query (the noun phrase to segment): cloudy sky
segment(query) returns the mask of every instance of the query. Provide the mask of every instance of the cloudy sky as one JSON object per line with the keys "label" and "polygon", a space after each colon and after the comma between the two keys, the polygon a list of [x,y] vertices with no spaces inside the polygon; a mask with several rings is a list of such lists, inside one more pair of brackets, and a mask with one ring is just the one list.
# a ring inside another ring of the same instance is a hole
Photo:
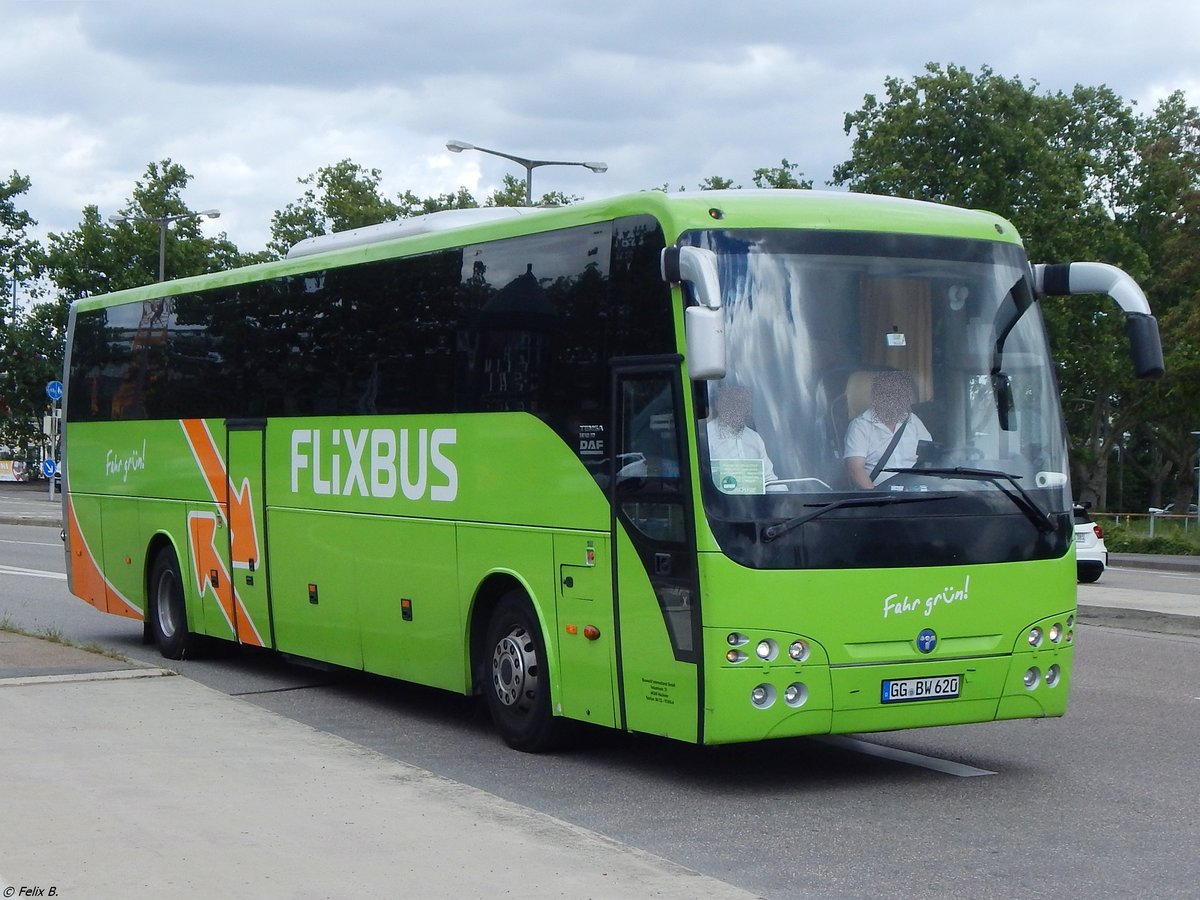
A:
{"label": "cloudy sky", "polygon": [[527,157],[603,161],[611,168],[602,176],[577,168],[538,169],[534,177],[535,194],[554,189],[591,198],[668,185],[693,190],[708,175],[723,175],[750,186],[753,170],[787,158],[821,186],[850,151],[842,120],[891,75],[909,79],[931,61],[1017,76],[1049,92],[1105,84],[1148,114],[1159,99],[1179,88],[1200,105],[1200,5],[1178,0],[1010,0],[1006,2],[751,0],[679,3],[633,0],[581,4],[567,0],[422,0],[259,3],[212,0],[184,4],[127,0],[0,0],[0,177],[16,170],[34,182],[22,205],[39,221],[38,234],[74,229],[88,203],[106,216],[123,205],[149,161],[170,157],[195,177],[184,196],[192,209],[219,208],[222,218],[204,225],[209,234],[224,231],[245,252],[265,247],[272,213],[302,194],[297,179],[344,158],[381,171],[387,196],[410,189],[422,197],[466,187],[482,198],[520,168],[481,153],[450,154],[444,144],[453,138]]}

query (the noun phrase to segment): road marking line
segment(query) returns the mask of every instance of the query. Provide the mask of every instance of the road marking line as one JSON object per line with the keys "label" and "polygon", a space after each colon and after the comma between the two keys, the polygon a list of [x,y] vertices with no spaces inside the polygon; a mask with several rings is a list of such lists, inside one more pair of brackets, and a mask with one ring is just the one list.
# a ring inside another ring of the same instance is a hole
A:
{"label": "road marking line", "polygon": [[816,737],[817,741],[837,748],[849,750],[882,759],[906,764],[960,777],[974,777],[999,774],[993,771],[983,769],[956,762],[898,749],[843,736],[834,735]]}
{"label": "road marking line", "polygon": [[61,541],[57,543],[49,542],[43,542],[21,541],[16,540],[0,539],[0,544],[12,544],[32,546],[40,546],[61,548],[63,546]]}
{"label": "road marking line", "polygon": [[64,581],[68,578],[65,574],[15,567],[0,565],[0,575],[11,575],[46,578]]}

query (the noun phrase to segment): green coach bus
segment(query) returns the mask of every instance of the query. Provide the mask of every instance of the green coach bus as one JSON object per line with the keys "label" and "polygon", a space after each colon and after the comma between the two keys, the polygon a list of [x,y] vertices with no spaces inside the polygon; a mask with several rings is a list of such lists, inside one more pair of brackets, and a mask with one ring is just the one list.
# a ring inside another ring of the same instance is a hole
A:
{"label": "green coach bus", "polygon": [[576,721],[704,744],[1062,715],[1071,683],[1076,573],[1066,442],[1039,296],[1108,292],[1126,314],[1134,367],[1142,378],[1162,374],[1157,326],[1139,287],[1119,269],[1090,262],[1031,267],[1013,226],[993,214],[879,197],[805,191],[732,191],[669,196],[655,191],[563,208],[457,210],[304,241],[280,261],[85,299],[72,306],[66,363],[64,516],[71,591],[97,608],[136,619],[169,659],[193,653],[199,641],[223,639],[485,698],[500,735],[515,749],[546,750]]}

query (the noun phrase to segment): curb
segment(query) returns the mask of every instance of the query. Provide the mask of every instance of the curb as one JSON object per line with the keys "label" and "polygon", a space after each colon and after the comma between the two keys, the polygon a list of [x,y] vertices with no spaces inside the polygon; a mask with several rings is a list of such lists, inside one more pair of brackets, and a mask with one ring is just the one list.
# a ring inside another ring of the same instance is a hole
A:
{"label": "curb", "polygon": [[1084,605],[1077,605],[1077,619],[1082,624],[1166,634],[1200,637],[1200,616],[1192,616],[1163,613],[1135,609]]}

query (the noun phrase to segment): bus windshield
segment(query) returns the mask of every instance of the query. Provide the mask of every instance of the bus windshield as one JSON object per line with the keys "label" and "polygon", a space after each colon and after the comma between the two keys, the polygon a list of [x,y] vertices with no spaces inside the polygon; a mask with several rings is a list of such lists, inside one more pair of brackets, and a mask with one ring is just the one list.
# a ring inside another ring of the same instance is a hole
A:
{"label": "bus windshield", "polygon": [[[706,513],[723,550],[746,564],[775,567],[802,564],[817,566],[886,564],[903,565],[903,553],[889,553],[872,544],[907,545],[893,536],[902,530],[940,548],[945,562],[999,561],[1023,553],[1061,553],[1064,515],[1069,509],[1066,445],[1047,341],[1022,251],[1015,244],[913,235],[765,230],[692,232],[684,240],[717,253],[728,356],[727,377],[708,383],[708,402],[697,425]],[[998,514],[1021,538],[980,537]],[[887,538],[868,523],[891,523]]]}

